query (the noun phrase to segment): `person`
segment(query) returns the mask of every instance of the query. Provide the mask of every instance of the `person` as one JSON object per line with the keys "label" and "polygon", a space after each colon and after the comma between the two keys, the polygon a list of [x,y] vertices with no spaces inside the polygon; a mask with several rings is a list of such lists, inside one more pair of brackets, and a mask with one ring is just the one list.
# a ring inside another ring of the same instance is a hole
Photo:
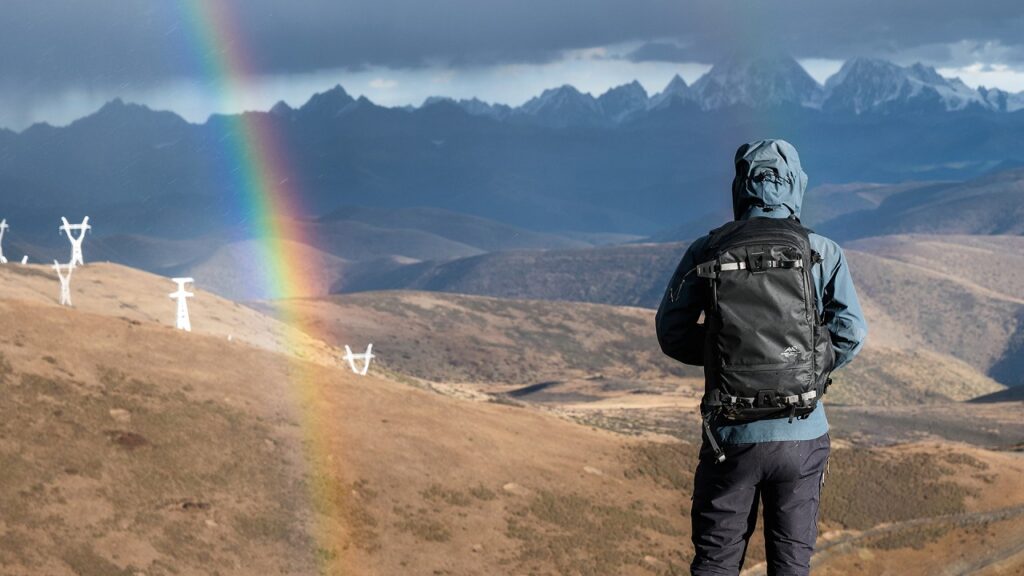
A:
{"label": "person", "polygon": [[[748,542],[755,529],[759,504],[763,503],[764,533],[768,575],[807,575],[817,535],[817,515],[830,449],[828,426],[823,404],[818,401],[810,412],[794,418],[792,412],[747,422],[712,416],[707,417],[695,475],[691,516],[694,552],[691,575],[737,575],[742,568]],[[736,154],[732,198],[735,221],[785,218],[798,223],[807,182],[795,147],[783,140],[763,140],[741,145]],[[656,315],[657,337],[664,354],[689,365],[705,365],[709,331],[701,316],[712,313],[707,275],[690,273],[714,254],[707,254],[711,236],[704,236],[691,243],[675,272]],[[820,235],[804,232],[816,259],[809,261],[818,321],[826,328],[834,355],[833,369],[847,365],[860,350],[868,332],[844,253],[836,243]],[[757,330],[773,330],[772,326],[756,326],[750,335],[743,331],[735,340],[758,338]],[[706,388],[701,411],[708,402],[710,391]],[[781,356],[794,355],[794,350],[785,349]]]}

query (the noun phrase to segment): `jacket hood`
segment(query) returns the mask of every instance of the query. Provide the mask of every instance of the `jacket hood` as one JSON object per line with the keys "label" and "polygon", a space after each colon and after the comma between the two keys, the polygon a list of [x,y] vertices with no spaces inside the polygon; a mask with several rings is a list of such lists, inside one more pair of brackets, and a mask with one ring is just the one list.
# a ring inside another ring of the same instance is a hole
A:
{"label": "jacket hood", "polygon": [[807,176],[802,169],[797,151],[790,143],[779,139],[754,141],[740,146],[735,157],[736,172],[732,188],[734,219],[742,219],[752,207],[757,207],[773,216],[780,209],[786,218],[791,214],[799,218],[803,199],[807,184]]}

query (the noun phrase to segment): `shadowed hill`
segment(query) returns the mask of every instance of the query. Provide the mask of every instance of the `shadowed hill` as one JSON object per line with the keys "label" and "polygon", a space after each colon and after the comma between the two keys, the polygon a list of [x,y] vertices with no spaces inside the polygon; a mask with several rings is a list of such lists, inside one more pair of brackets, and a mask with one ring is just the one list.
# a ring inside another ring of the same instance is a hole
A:
{"label": "shadowed hill", "polygon": [[846,214],[875,209],[890,196],[921,188],[944,184],[940,182],[918,181],[912,181],[894,184],[866,183],[855,182],[842,184],[823,184],[807,191],[800,220],[812,228],[816,228],[833,219]]}
{"label": "shadowed hill", "polygon": [[284,228],[289,240],[306,243],[323,251],[348,260],[363,260],[395,255],[421,260],[428,259],[447,260],[481,254],[484,250],[428,232],[412,229],[379,227],[371,224],[350,220],[329,220],[325,221],[305,221]]}
{"label": "shadowed hill", "polygon": [[1001,402],[1020,402],[1024,401],[1024,387],[1020,386],[1017,386],[982,396],[972,399],[972,402],[980,403]]}
{"label": "shadowed hill", "polygon": [[938,234],[993,234],[1016,235],[1024,234],[1024,169],[1015,169],[996,173],[965,182],[941,184],[914,188],[889,196],[874,210],[851,212],[821,224],[820,229],[838,239],[849,239],[903,233]]}
{"label": "shadowed hill", "polygon": [[488,252],[505,250],[528,249],[583,248],[590,246],[590,242],[520,228],[480,217],[442,209],[425,207],[397,208],[387,208],[364,206],[344,206],[319,219],[320,223],[356,222],[384,229],[416,230],[438,236]]}
{"label": "shadowed hill", "polygon": [[[878,207],[888,197],[907,191],[944,184],[943,182],[912,181],[902,183],[890,184],[855,182],[840,184],[823,184],[807,190],[800,220],[810,228],[828,230],[829,222],[843,216],[855,213],[865,213]],[[649,242],[665,242],[688,241],[707,233],[717,223],[725,223],[733,218],[731,207],[723,207],[718,210],[702,214],[691,215],[683,224],[670,227],[650,236]],[[725,188],[722,195],[727,195],[729,189]]]}
{"label": "shadowed hill", "polygon": [[[280,256],[288,258],[293,266],[303,267],[303,278],[310,279],[297,296],[322,296],[356,281],[367,274],[375,278],[400,266],[426,260],[441,262],[496,251],[517,249],[584,248],[603,242],[626,240],[633,237],[578,234],[579,239],[531,231],[478,217],[432,208],[393,209],[351,206],[316,220],[287,220],[274,223],[282,234]],[[251,239],[242,227],[220,230],[217,234],[195,236],[175,234],[165,238],[138,233],[89,235],[86,244],[86,259],[91,262],[110,261],[159,274],[203,277],[206,289],[236,300],[252,300],[272,297],[260,281],[266,274],[268,255],[258,240]],[[48,224],[18,219],[17,235],[7,238],[7,253],[16,262],[24,254],[34,263],[66,260],[69,252],[67,240],[57,234],[39,234]],[[97,230],[115,230],[120,223],[102,218],[92,220]]]}
{"label": "shadowed hill", "polygon": [[354,292],[387,289],[410,289],[485,295],[502,297],[581,301],[631,306],[657,306],[668,280],[685,250],[686,244],[631,244],[576,250],[517,251],[487,254],[445,263],[427,262],[411,265],[378,275],[369,275],[346,286],[343,291]]}
{"label": "shadowed hill", "polygon": [[[269,264],[265,243],[255,240],[246,240],[226,244],[188,264],[162,270],[166,275],[193,277],[200,280],[205,289],[227,298],[238,301],[246,301],[274,298],[267,283],[274,280],[267,276],[275,273]],[[330,287],[341,280],[353,263],[298,242],[282,240],[277,243],[283,252],[279,257],[288,257],[290,267],[301,271],[303,282],[300,288],[301,292],[293,294],[299,297],[316,296],[329,292]]]}

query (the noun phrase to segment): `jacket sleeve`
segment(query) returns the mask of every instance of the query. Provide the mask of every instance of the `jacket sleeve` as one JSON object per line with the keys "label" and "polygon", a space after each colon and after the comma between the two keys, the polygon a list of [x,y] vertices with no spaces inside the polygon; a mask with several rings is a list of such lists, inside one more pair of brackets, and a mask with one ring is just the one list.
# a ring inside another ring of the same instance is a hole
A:
{"label": "jacket sleeve", "polygon": [[845,255],[838,245],[834,245],[834,257],[823,260],[824,288],[822,296],[823,319],[831,335],[833,347],[836,353],[836,369],[848,364],[860,351],[867,335],[867,324],[859,302]]}
{"label": "jacket sleeve", "polygon": [[702,366],[705,335],[705,325],[697,322],[705,306],[707,289],[707,281],[697,277],[695,272],[690,273],[696,266],[706,240],[701,238],[691,244],[685,253],[670,281],[655,318],[657,336],[661,349],[666,355],[686,364]]}

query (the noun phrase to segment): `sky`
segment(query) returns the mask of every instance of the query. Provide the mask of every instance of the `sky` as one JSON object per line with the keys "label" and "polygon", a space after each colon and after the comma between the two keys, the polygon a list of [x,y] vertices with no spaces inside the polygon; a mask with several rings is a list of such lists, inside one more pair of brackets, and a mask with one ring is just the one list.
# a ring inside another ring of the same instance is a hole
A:
{"label": "sky", "polygon": [[[790,53],[821,83],[851,56],[881,57],[903,65],[920,61],[973,86],[983,85],[1015,92],[1024,90],[1024,2],[1017,0],[970,2],[959,0],[861,0],[857,2],[824,2],[817,0],[378,0],[4,0],[0,30],[0,126],[18,130],[38,121],[63,124],[93,111],[115,97],[178,113],[198,123],[212,113],[270,108],[279,99],[298,107],[314,93],[339,84],[382,105],[418,105],[429,95],[468,97],[517,105],[545,89],[568,83],[595,94],[636,79],[650,92],[659,92],[675,73],[691,84],[720,58],[769,50]],[[245,74],[226,98],[210,61],[245,62]],[[219,15],[212,20],[198,16],[200,11]]]}

